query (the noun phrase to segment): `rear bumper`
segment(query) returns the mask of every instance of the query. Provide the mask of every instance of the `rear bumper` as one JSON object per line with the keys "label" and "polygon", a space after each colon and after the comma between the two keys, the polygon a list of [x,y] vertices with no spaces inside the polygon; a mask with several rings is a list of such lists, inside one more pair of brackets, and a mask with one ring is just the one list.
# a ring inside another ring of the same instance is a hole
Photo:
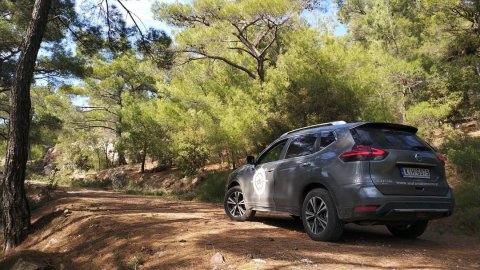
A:
{"label": "rear bumper", "polygon": [[[453,213],[454,201],[453,195],[451,190],[444,196],[403,196],[383,195],[374,187],[362,187],[359,191],[353,204],[349,206],[338,208],[340,218],[347,222],[351,222],[387,224],[392,223],[412,222],[418,220],[429,220],[441,218],[449,216]],[[376,209],[368,211],[359,211],[358,206],[379,206]]]}

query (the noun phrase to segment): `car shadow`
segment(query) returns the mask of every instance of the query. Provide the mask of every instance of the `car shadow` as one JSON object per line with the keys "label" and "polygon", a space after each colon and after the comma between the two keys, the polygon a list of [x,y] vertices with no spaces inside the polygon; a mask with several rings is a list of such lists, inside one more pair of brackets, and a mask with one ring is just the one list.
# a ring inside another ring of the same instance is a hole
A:
{"label": "car shadow", "polygon": [[[393,236],[388,231],[384,225],[358,225],[351,223],[345,225],[343,234],[341,239],[336,242],[350,244],[348,243],[381,244],[410,243],[418,243],[435,245],[436,242],[421,238],[413,239],[404,239]],[[271,226],[284,229],[291,231],[305,233],[303,226],[302,221],[294,218],[288,215],[280,214],[259,213],[251,220],[254,222],[259,222]]]}

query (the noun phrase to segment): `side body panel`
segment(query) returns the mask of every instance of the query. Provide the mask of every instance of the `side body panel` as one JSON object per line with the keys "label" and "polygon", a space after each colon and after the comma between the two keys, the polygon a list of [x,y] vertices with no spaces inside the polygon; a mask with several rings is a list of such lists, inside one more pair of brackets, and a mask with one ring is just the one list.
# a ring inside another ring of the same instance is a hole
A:
{"label": "side body panel", "polygon": [[277,211],[282,211],[291,213],[296,215],[300,212],[298,196],[302,193],[302,189],[309,183],[313,181],[312,177],[313,163],[312,161],[315,155],[315,154],[312,155],[297,157],[285,160],[278,166],[275,175],[274,198]]}

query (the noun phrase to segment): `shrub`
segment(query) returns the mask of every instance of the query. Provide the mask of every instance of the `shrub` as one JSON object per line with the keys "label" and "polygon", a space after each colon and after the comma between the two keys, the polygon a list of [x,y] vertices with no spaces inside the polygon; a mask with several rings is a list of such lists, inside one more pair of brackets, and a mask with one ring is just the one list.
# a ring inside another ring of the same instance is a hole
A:
{"label": "shrub", "polygon": [[70,186],[74,187],[85,188],[92,188],[107,189],[111,184],[111,182],[102,180],[79,179],[78,179],[72,179],[70,183]]}
{"label": "shrub", "polygon": [[226,182],[231,171],[229,169],[224,171],[218,171],[210,172],[205,175],[206,180],[198,187],[195,198],[197,200],[209,202],[222,202],[224,197],[225,189]]}
{"label": "shrub", "polygon": [[115,189],[122,189],[126,187],[128,183],[128,179],[126,177],[125,173],[122,171],[112,171],[109,177],[110,181],[111,179],[112,188]]}
{"label": "shrub", "polygon": [[454,187],[454,191],[456,206],[453,221],[458,229],[464,232],[476,234],[480,235],[480,196],[477,195],[480,194],[480,138],[475,138],[464,136],[456,136],[448,138],[442,147],[442,151],[446,154],[448,160],[455,165],[457,173],[462,177],[462,181]]}
{"label": "shrub", "polygon": [[128,263],[129,268],[133,270],[139,269],[137,268],[145,263],[144,262],[143,258],[137,256],[133,256]]}

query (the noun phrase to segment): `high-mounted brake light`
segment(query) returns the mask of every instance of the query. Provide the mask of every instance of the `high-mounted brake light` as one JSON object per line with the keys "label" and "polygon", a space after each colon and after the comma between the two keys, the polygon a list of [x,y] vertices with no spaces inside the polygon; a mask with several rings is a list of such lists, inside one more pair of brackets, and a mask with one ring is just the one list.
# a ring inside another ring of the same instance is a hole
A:
{"label": "high-mounted brake light", "polygon": [[341,159],[345,162],[361,161],[380,160],[384,159],[388,154],[388,152],[384,150],[368,146],[360,145],[354,145],[351,150],[344,153],[340,155],[340,159]]}
{"label": "high-mounted brake light", "polygon": [[446,161],[446,157],[442,154],[437,152],[438,153],[435,153],[436,156],[438,160],[442,161]]}

